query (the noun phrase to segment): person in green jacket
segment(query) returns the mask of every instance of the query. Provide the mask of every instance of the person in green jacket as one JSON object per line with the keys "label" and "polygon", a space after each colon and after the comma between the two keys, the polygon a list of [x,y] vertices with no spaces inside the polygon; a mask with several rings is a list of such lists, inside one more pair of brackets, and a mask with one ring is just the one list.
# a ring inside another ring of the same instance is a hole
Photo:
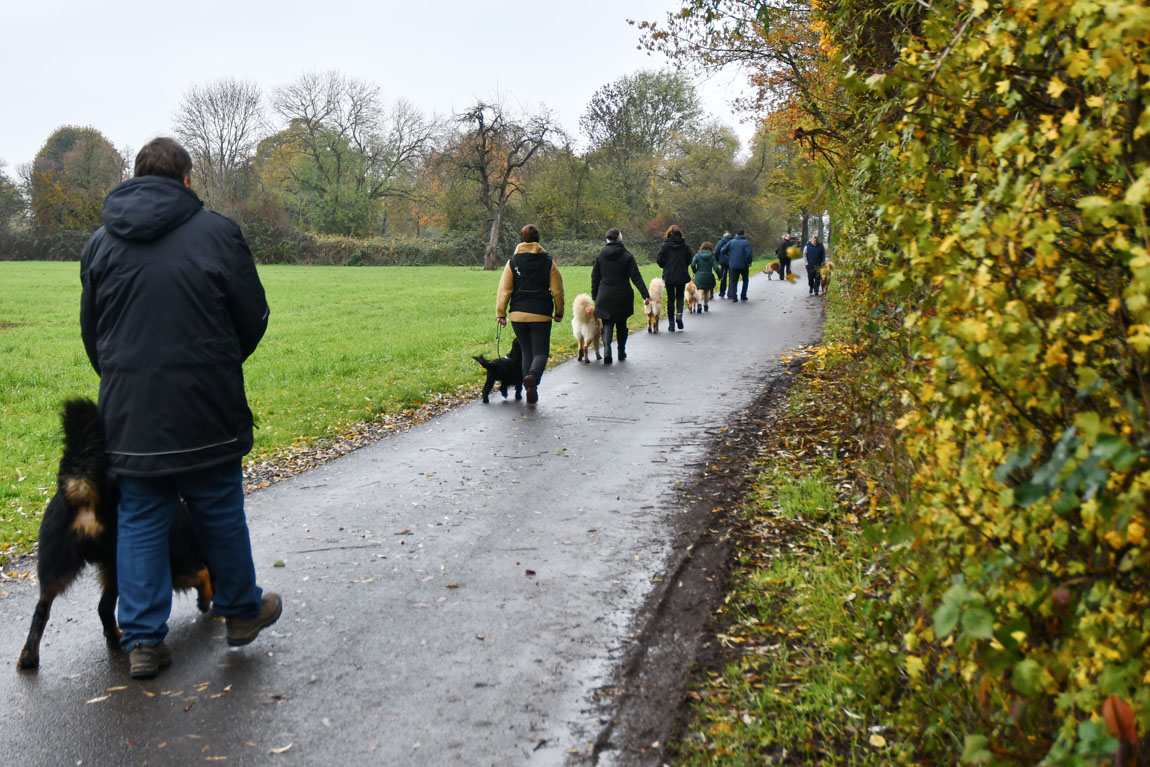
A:
{"label": "person in green jacket", "polygon": [[703,298],[701,311],[709,311],[709,301],[713,296],[715,285],[720,272],[713,250],[713,244],[706,240],[701,245],[699,250],[692,259],[690,266],[695,284],[702,293]]}

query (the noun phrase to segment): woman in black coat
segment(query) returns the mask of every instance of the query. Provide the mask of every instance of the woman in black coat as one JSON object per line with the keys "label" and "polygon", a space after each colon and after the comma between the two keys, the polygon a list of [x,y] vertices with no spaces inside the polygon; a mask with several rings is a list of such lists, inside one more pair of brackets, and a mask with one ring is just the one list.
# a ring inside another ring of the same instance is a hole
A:
{"label": "woman in black coat", "polygon": [[683,329],[682,317],[684,304],[684,289],[687,282],[692,281],[689,268],[693,255],[692,251],[685,241],[682,231],[678,225],[673,225],[667,230],[665,238],[657,254],[656,262],[663,270],[663,277],[668,293],[668,314],[669,324],[668,329],[672,332]]}
{"label": "woman in black coat", "polygon": [[615,227],[606,232],[607,243],[601,250],[593,265],[591,295],[595,303],[595,314],[603,323],[604,364],[612,364],[611,343],[613,334],[617,331],[619,361],[626,360],[625,344],[628,334],[627,319],[634,313],[634,293],[630,287],[632,282],[643,297],[645,304],[650,302],[649,291],[645,285],[634,257],[623,245],[621,232]]}

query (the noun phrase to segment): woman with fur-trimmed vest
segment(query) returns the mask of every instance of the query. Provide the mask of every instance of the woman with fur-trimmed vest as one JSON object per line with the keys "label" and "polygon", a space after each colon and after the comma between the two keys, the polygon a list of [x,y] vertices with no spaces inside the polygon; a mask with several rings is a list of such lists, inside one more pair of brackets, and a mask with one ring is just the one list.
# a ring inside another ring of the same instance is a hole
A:
{"label": "woman with fur-trimmed vest", "polygon": [[665,239],[658,252],[656,262],[663,270],[663,278],[668,294],[668,329],[672,332],[683,329],[684,287],[691,279],[689,267],[693,255],[690,247],[686,244],[681,227],[672,224],[666,232]]}
{"label": "woman with fur-trimmed vest", "polygon": [[539,230],[533,225],[526,225],[521,231],[521,242],[506,265],[499,284],[496,310],[497,320],[502,327],[510,320],[523,354],[522,361],[527,404],[535,404],[538,400],[537,387],[546,366],[550,349],[551,322],[562,322],[564,309],[564,290],[562,278],[552,258],[539,243]]}
{"label": "woman with fur-trimmed vest", "polygon": [[634,294],[631,283],[637,288],[644,299],[644,304],[649,303],[650,296],[634,257],[623,244],[622,234],[618,228],[612,228],[605,233],[607,241],[594,262],[591,277],[591,295],[595,303],[595,316],[603,322],[604,364],[612,364],[611,344],[613,335],[617,332],[618,344],[618,357],[621,362],[626,359],[625,347],[628,334],[627,320],[634,312]]}

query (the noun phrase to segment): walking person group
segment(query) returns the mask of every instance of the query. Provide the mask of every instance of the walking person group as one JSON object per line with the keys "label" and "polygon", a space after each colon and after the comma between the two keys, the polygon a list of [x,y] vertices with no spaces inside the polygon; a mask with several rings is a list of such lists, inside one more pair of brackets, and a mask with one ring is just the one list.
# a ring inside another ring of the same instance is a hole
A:
{"label": "walking person group", "polygon": [[[563,279],[552,258],[540,244],[540,232],[530,224],[521,230],[521,241],[504,268],[497,295],[496,319],[504,327],[509,319],[522,349],[523,381],[529,404],[538,402],[538,387],[549,358],[551,323],[563,320],[564,292]],[[726,297],[733,302],[747,301],[753,250],[744,230],[726,231],[715,245],[705,240],[697,253],[692,252],[679,225],[669,226],[655,258],[667,293],[668,332],[683,331],[686,286],[692,281],[701,294],[702,311],[708,311],[716,286],[720,298]],[[624,245],[622,231],[612,227],[592,267],[590,296],[595,303],[595,317],[602,322],[603,364],[626,360],[627,322],[634,312],[634,287],[648,305],[653,299],[643,281],[635,258]],[[804,249],[812,295],[819,293],[819,270],[825,262],[825,250],[816,235]],[[775,252],[782,278],[791,273],[791,249],[798,246],[798,238],[787,234]],[[612,341],[617,344],[617,354],[612,355]]]}

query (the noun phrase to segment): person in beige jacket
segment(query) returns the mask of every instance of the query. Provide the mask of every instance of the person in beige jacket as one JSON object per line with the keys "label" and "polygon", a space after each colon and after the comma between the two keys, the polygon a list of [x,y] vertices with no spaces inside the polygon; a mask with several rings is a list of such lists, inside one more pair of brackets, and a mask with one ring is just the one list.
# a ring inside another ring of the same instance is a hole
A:
{"label": "person in beige jacket", "polygon": [[538,401],[537,388],[549,358],[551,322],[562,322],[564,309],[564,290],[562,278],[552,258],[540,244],[539,230],[533,225],[526,225],[521,231],[521,242],[507,263],[501,277],[497,295],[496,314],[499,325],[505,326],[509,318],[523,353],[522,360],[527,403],[533,404]]}

